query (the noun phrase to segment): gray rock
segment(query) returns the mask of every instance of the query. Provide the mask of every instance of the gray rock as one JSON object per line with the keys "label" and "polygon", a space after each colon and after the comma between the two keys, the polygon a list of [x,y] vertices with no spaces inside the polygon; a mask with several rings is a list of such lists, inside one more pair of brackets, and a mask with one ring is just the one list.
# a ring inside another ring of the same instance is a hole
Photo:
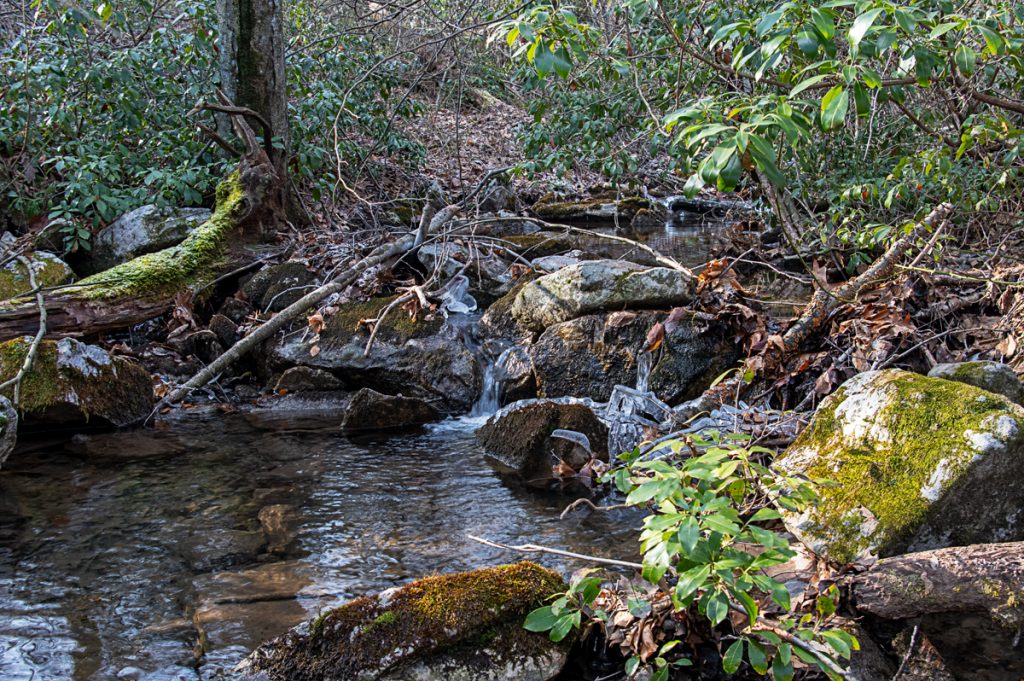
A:
{"label": "gray rock", "polygon": [[341,430],[348,434],[353,434],[413,428],[440,419],[441,415],[436,408],[421,399],[382,394],[368,388],[362,388],[350,397],[342,418]]}
{"label": "gray rock", "polygon": [[552,643],[545,635],[528,632],[521,626],[526,613],[543,603],[546,596],[565,588],[559,575],[530,562],[430,577],[368,597],[361,598],[334,609],[261,646],[234,669],[246,679],[280,681],[296,678],[326,678],[353,681],[428,681],[436,678],[457,681],[549,681],[563,669],[571,641]]}
{"label": "gray rock", "polygon": [[607,461],[608,426],[595,414],[592,401],[565,397],[555,399],[538,399],[524,400],[507,405],[494,414],[478,431],[477,438],[488,454],[501,468],[530,480],[551,478],[551,468],[558,460],[571,455],[574,444],[564,439],[550,437],[558,429],[575,431],[586,436],[598,458]]}
{"label": "gray rock", "polygon": [[1024,404],[1024,386],[1014,371],[1007,365],[991,361],[975,361],[971,362],[938,364],[929,371],[928,376],[964,383],[1005,396],[1012,401],[1018,404]]}
{"label": "gray rock", "polygon": [[500,383],[500,396],[503,401],[513,401],[532,398],[537,396],[537,387],[529,350],[527,346],[520,343],[509,347],[500,353],[495,363],[496,378]]}
{"label": "gray rock", "polygon": [[311,367],[297,366],[286,370],[279,379],[275,387],[275,392],[297,392],[320,391],[339,390],[343,388],[342,382],[329,372]]}
{"label": "gray rock", "polygon": [[446,327],[440,318],[411,320],[404,310],[393,311],[384,321],[368,356],[364,352],[370,332],[359,321],[375,318],[393,298],[377,298],[366,302],[344,305],[329,319],[318,340],[303,339],[294,335],[273,341],[267,356],[272,368],[279,371],[294,366],[306,366],[327,370],[348,385],[370,387],[384,394],[398,394],[427,400],[444,411],[463,412],[471,407],[480,391],[481,377],[477,360],[465,347],[453,328]]}
{"label": "gray rock", "polygon": [[247,300],[258,309],[266,311],[279,311],[295,302],[316,287],[316,275],[301,262],[290,261],[266,267],[255,274],[242,288]]}
{"label": "gray rock", "polygon": [[17,436],[18,416],[17,411],[8,398],[0,395],[0,467],[1,467],[15,447]]}
{"label": "gray rock", "polygon": [[[532,348],[531,357],[538,385],[538,394],[543,397],[578,396],[607,402],[615,385],[637,386],[639,360],[648,332],[665,315],[650,311],[588,315],[551,326],[543,332]],[[703,331],[689,319],[683,319],[667,333],[660,349],[655,351],[656,360],[651,370],[648,385],[661,400],[673,405],[701,393],[719,373],[735,361],[737,354],[735,348],[727,344],[722,333],[711,330]]]}
{"label": "gray rock", "polygon": [[[26,374],[21,387],[21,401],[18,406],[22,416],[22,426],[31,421],[32,425],[79,423],[95,419],[117,426],[123,426],[136,422],[149,414],[152,404],[152,385],[150,375],[134,362],[122,357],[112,356],[99,347],[88,345],[66,337],[58,341],[46,340],[41,342],[31,371]],[[32,338],[27,336],[0,343],[0,383],[15,376],[32,344]]]}
{"label": "gray rock", "polygon": [[[65,262],[52,253],[44,251],[37,251],[26,256],[30,263],[38,286],[47,287],[62,285],[73,282],[75,278],[74,272]],[[18,296],[32,290],[30,275],[25,265],[16,259],[7,263],[0,271],[0,300],[7,300]]]}
{"label": "gray rock", "polygon": [[[529,332],[539,332],[552,325],[592,313],[616,310],[672,307],[684,304],[692,298],[692,279],[684,273],[666,268],[646,268],[632,263],[615,260],[582,261],[536,279],[509,293],[515,295],[506,310],[520,327]],[[503,305],[493,314],[499,314],[506,309]]]}
{"label": "gray rock", "polygon": [[775,463],[784,471],[836,481],[837,486],[820,489],[820,502],[805,512],[786,516],[787,528],[813,551],[841,563],[943,547],[1024,539],[1024,423],[1024,409],[999,395],[968,385],[895,370],[862,373],[852,378],[822,403],[808,427]]}
{"label": "gray rock", "polygon": [[151,253],[176,245],[185,239],[189,233],[208,219],[212,213],[204,208],[158,207],[154,205],[146,205],[125,214],[98,233],[93,240],[91,253],[86,267],[91,273],[105,270],[144,254]]}

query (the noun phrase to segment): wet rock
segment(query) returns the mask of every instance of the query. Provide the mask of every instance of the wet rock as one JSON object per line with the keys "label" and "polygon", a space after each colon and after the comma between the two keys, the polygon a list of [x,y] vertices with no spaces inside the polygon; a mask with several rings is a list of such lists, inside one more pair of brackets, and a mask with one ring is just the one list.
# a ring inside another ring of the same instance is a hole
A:
{"label": "wet rock", "polygon": [[238,324],[226,316],[219,313],[212,316],[208,325],[209,330],[216,334],[217,338],[224,348],[230,348],[236,342]]}
{"label": "wet rock", "polygon": [[[37,285],[43,287],[56,286],[73,282],[75,278],[74,272],[65,262],[52,253],[44,251],[37,251],[26,256],[35,275]],[[23,263],[16,259],[7,263],[0,271],[0,300],[7,300],[18,296],[32,290],[29,272]]]}
{"label": "wet rock", "polygon": [[561,255],[553,255],[535,258],[530,262],[534,270],[542,274],[547,274],[555,272],[568,266],[578,264],[581,260],[583,255],[582,251],[577,250],[573,250]]}
{"label": "wet rock", "polygon": [[17,438],[18,416],[17,411],[8,398],[0,395],[0,467],[1,467],[15,447]]}
{"label": "wet rock", "polygon": [[224,351],[224,347],[221,343],[216,333],[208,329],[203,329],[194,332],[185,337],[181,345],[183,355],[195,357],[204,363],[209,364],[219,357]]}
{"label": "wet rock", "polygon": [[[665,315],[651,311],[588,315],[548,327],[532,346],[531,355],[540,397],[555,397],[573,395],[607,402],[615,385],[636,386],[640,356],[648,331]],[[673,404],[698,394],[737,357],[735,348],[729,346],[721,332],[701,329],[689,319],[683,319],[667,333],[649,377],[649,386],[661,400]]]}
{"label": "wet rock", "polygon": [[1024,405],[1024,387],[1014,371],[1007,365],[990,361],[976,361],[972,362],[939,364],[929,371],[928,376],[964,383],[1005,396],[1013,402]]}
{"label": "wet rock", "polygon": [[526,613],[541,604],[548,595],[565,588],[557,574],[530,562],[431,577],[369,597],[361,598],[330,611],[257,649],[235,669],[246,677],[282,681],[295,678],[330,678],[372,681],[414,681],[420,679],[447,679],[451,681],[546,681],[556,676],[565,664],[568,642],[552,643],[544,635],[528,632],[521,626]]}
{"label": "wet rock", "polygon": [[446,280],[460,273],[463,269],[465,263],[472,259],[473,263],[465,273],[470,282],[470,292],[479,300],[481,305],[486,305],[510,291],[515,279],[512,274],[511,263],[492,249],[486,247],[476,248],[472,254],[466,246],[456,243],[430,243],[421,247],[417,253],[418,258],[428,272],[433,272],[438,266],[438,259],[443,257],[442,271]]}
{"label": "wet rock", "polygon": [[631,263],[614,260],[583,261],[531,281],[509,293],[513,297],[507,307],[496,303],[485,316],[492,315],[495,306],[500,306],[494,315],[506,310],[522,330],[537,333],[550,326],[592,313],[614,310],[672,307],[687,303],[692,298],[692,280],[687,274],[666,268],[647,268]]}
{"label": "wet rock", "polygon": [[254,404],[244,406],[243,417],[248,423],[257,428],[274,431],[337,431],[339,418],[347,404],[348,396],[340,391],[312,391],[266,396],[257,399]]}
{"label": "wet rock", "polygon": [[260,509],[258,516],[267,544],[267,551],[273,554],[282,555],[287,553],[295,541],[296,536],[298,519],[293,506],[286,504],[272,504]]}
{"label": "wet rock", "polygon": [[441,318],[411,320],[404,310],[393,311],[382,324],[369,355],[363,355],[370,332],[359,321],[374,318],[393,298],[388,297],[345,305],[328,320],[317,341],[304,340],[295,335],[274,341],[267,352],[272,369],[281,370],[295,366],[306,366],[329,371],[349,386],[369,387],[385,394],[400,394],[425,400],[445,411],[459,412],[468,410],[479,394],[481,378],[477,360],[465,347],[454,329],[445,326]]}
{"label": "wet rock", "polygon": [[421,399],[382,394],[368,388],[362,388],[350,397],[342,417],[341,430],[348,434],[412,428],[430,422],[439,420],[441,416],[437,409]]}
{"label": "wet rock", "polygon": [[[126,426],[147,416],[152,408],[152,386],[149,374],[134,362],[122,357],[111,356],[101,348],[66,338],[58,341],[46,340],[41,342],[32,369],[22,381],[19,408],[25,424],[68,424],[99,419],[115,426]],[[0,383],[16,376],[32,343],[32,338],[27,336],[0,343]]]}
{"label": "wet rock", "polygon": [[299,392],[339,390],[343,388],[342,382],[329,372],[311,367],[297,366],[286,370],[281,376],[274,387],[275,392]]}
{"label": "wet rock", "polygon": [[574,447],[571,442],[551,437],[552,432],[558,429],[575,431],[586,436],[596,456],[604,461],[608,459],[607,445],[608,429],[595,412],[590,401],[570,398],[524,400],[507,405],[494,414],[478,431],[477,438],[490,457],[502,467],[527,479],[551,478],[551,467],[559,459],[569,455]]}
{"label": "wet rock", "polygon": [[146,205],[123,215],[98,233],[93,240],[91,254],[86,264],[87,272],[100,272],[144,254],[151,253],[176,245],[185,239],[189,233],[208,219],[212,214],[210,210],[201,208],[158,207],[154,205]]}
{"label": "wet rock", "polygon": [[834,480],[839,486],[820,489],[820,502],[802,514],[791,514],[785,520],[787,527],[815,552],[841,563],[906,552],[978,543],[1024,539],[1024,487],[1018,483],[1024,474],[1024,409],[1002,396],[967,385],[895,370],[861,373],[845,383],[819,407],[809,426],[775,463],[787,472]]}
{"label": "wet rock", "polygon": [[249,302],[234,297],[225,299],[220,308],[219,313],[236,324],[240,324],[250,315],[254,313],[254,308]]}
{"label": "wet rock", "polygon": [[300,262],[290,261],[266,267],[255,274],[241,289],[247,298],[257,309],[276,312],[292,304],[316,287],[316,275]]}
{"label": "wet rock", "polygon": [[175,546],[193,573],[206,573],[254,564],[267,547],[267,539],[260,530],[213,528],[205,527],[190,536],[179,539]]}
{"label": "wet rock", "polygon": [[496,380],[500,381],[502,401],[515,401],[537,397],[537,387],[533,367],[528,347],[522,343],[511,346],[500,353],[495,363]]}

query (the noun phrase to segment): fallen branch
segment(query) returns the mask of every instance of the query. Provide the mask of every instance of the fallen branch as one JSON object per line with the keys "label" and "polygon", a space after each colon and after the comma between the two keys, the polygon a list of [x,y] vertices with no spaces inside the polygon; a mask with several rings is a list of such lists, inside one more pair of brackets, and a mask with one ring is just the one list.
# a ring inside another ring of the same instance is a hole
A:
{"label": "fallen branch", "polygon": [[20,400],[20,390],[22,381],[32,367],[40,345],[46,333],[47,327],[47,313],[42,290],[38,287],[34,269],[31,262],[24,255],[18,255],[17,260],[27,269],[31,290],[35,291],[36,305],[38,309],[38,330],[25,357],[22,365],[15,376],[0,385],[0,392],[13,385],[14,389],[13,396],[13,403],[16,407]]}

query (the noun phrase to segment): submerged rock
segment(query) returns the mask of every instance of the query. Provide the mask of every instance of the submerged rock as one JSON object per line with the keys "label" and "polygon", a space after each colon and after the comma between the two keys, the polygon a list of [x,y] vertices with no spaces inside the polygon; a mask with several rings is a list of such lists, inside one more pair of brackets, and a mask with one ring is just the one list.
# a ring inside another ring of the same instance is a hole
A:
{"label": "submerged rock", "polygon": [[342,418],[341,431],[350,434],[411,428],[438,420],[442,417],[437,409],[421,399],[382,394],[368,388],[362,388],[350,397]]}
{"label": "submerged rock", "polygon": [[17,437],[18,415],[16,410],[8,398],[0,395],[0,466],[2,466],[14,448],[16,443]]}
{"label": "submerged rock", "polygon": [[[65,262],[52,253],[44,251],[37,251],[26,256],[34,272],[37,286],[50,287],[69,283],[75,280],[74,272]],[[28,292],[32,289],[30,277],[28,270],[24,264],[15,258],[0,269],[0,300],[7,300]]]}
{"label": "submerged rock", "polygon": [[316,287],[316,275],[301,262],[291,261],[266,267],[255,274],[242,288],[247,300],[260,310],[277,312],[289,306]]}
{"label": "submerged rock", "polygon": [[[639,311],[588,315],[554,325],[544,331],[532,348],[532,361],[538,384],[538,394],[543,397],[580,396],[607,402],[615,385],[636,386],[640,357],[647,334],[663,315],[654,311]],[[723,336],[710,331],[703,332],[693,323],[685,319],[674,325],[656,353],[648,384],[659,398],[671,404],[696,396],[720,373],[736,359],[736,349],[727,345]]]}
{"label": "submerged rock", "polygon": [[536,399],[524,400],[507,405],[490,417],[477,433],[477,438],[491,457],[503,467],[528,479],[550,479],[552,464],[572,451],[572,442],[550,437],[558,429],[575,431],[586,436],[596,456],[607,461],[608,426],[595,414],[591,401],[565,397],[556,399]]}
{"label": "submerged rock", "polygon": [[430,401],[446,411],[467,411],[479,394],[481,378],[476,358],[465,347],[454,330],[445,326],[441,318],[412,320],[404,310],[393,310],[384,321],[368,357],[363,354],[370,334],[362,320],[375,318],[394,298],[388,297],[345,305],[330,318],[318,341],[310,341],[294,335],[274,341],[268,352],[273,369],[282,370],[297,365],[327,370],[350,386],[365,386],[386,394],[401,394]]}
{"label": "submerged rock", "polygon": [[[21,386],[21,400],[18,407],[26,422],[34,425],[76,423],[99,419],[115,426],[124,426],[135,422],[148,415],[152,406],[152,387],[150,375],[134,362],[122,357],[111,356],[101,348],[66,338],[58,341],[45,340],[41,342],[32,368],[23,379]],[[32,338],[27,336],[0,343],[0,382],[13,378],[21,367],[32,343]]]}
{"label": "submerged rock", "polygon": [[321,369],[303,366],[297,366],[284,371],[275,385],[275,392],[282,393],[339,390],[343,388],[342,382],[329,372]]}
{"label": "submerged rock", "polygon": [[[550,326],[592,313],[618,310],[672,307],[684,304],[692,298],[692,279],[686,273],[662,267],[646,268],[632,263],[615,260],[595,260],[581,262],[540,277],[512,290],[505,299],[499,301],[485,314],[485,319],[507,313],[523,331],[537,333]],[[492,319],[492,325],[499,329],[504,325]]]}
{"label": "submerged rock", "polygon": [[1024,414],[1024,409],[999,395],[967,385],[895,370],[861,373],[845,383],[820,406],[808,427],[775,463],[784,471],[837,481],[837,486],[820,489],[820,501],[805,513],[788,515],[786,526],[815,552],[841,563],[941,547],[1024,539]]}
{"label": "submerged rock", "polygon": [[89,272],[100,272],[144,254],[153,253],[180,243],[197,227],[210,218],[212,214],[210,210],[203,208],[158,207],[154,205],[146,205],[125,214],[98,233],[93,240],[87,267]]}
{"label": "submerged rock", "polygon": [[1018,404],[1024,404],[1024,387],[1014,371],[1007,365],[990,361],[976,361],[972,362],[938,364],[929,371],[928,376],[964,383],[970,385],[1002,395]]}
{"label": "submerged rock", "polygon": [[410,681],[432,679],[455,681],[546,681],[557,675],[566,662],[568,642],[552,643],[545,635],[528,632],[521,626],[527,613],[565,585],[556,573],[532,563],[522,563],[425,578],[371,597],[359,598],[324,614],[261,646],[235,669],[248,677],[282,681],[300,679],[334,679],[350,681]]}

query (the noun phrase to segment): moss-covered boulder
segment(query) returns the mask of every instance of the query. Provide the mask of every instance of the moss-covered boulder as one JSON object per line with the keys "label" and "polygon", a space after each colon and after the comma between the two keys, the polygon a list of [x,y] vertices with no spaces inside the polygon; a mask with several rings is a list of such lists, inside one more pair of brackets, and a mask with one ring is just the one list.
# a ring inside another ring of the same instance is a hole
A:
{"label": "moss-covered boulder", "polygon": [[318,286],[315,274],[307,268],[305,264],[297,261],[289,261],[268,266],[259,271],[243,286],[242,290],[248,301],[260,310],[278,312],[289,306]]}
{"label": "moss-covered boulder", "polygon": [[484,323],[499,328],[503,325],[497,320],[488,321],[487,318],[508,314],[519,328],[528,333],[537,333],[553,325],[591,313],[632,309],[653,309],[683,305],[692,298],[692,279],[686,273],[666,268],[648,268],[632,263],[616,260],[594,260],[577,263],[540,277],[514,289],[487,312]]}
{"label": "moss-covered boulder", "polygon": [[820,491],[820,500],[811,510],[785,518],[786,526],[816,553],[842,563],[941,547],[1024,539],[1024,409],[1001,396],[969,385],[895,370],[861,373],[845,383],[820,406],[808,427],[775,463],[786,471],[835,482]]}
{"label": "moss-covered boulder", "polygon": [[367,387],[386,394],[398,394],[427,400],[445,411],[458,412],[468,410],[479,393],[481,378],[479,366],[473,354],[465,348],[455,329],[447,327],[440,315],[428,320],[421,318],[411,319],[405,310],[392,310],[383,322],[368,357],[364,353],[370,332],[364,320],[375,319],[394,297],[383,297],[344,305],[327,320],[327,325],[315,339],[293,334],[272,342],[268,354],[272,370],[281,371],[293,366],[306,366],[328,371],[352,388]]}
{"label": "moss-covered boulder", "polygon": [[1024,386],[1016,374],[1009,366],[991,361],[975,361],[959,363],[948,363],[936,365],[928,374],[929,376],[964,383],[1005,396],[1012,401],[1018,404],[1024,404]]}
{"label": "moss-covered boulder", "polygon": [[528,632],[522,628],[525,615],[552,594],[565,588],[558,574],[530,562],[517,564],[425,578],[371,597],[360,598],[328,612],[257,649],[235,669],[246,676],[274,681],[410,681],[436,679],[451,681],[546,681],[556,676],[565,664],[568,643],[554,644],[543,635]]}
{"label": "moss-covered boulder", "polygon": [[[66,263],[52,253],[44,251],[37,251],[27,256],[35,275],[37,285],[43,287],[51,287],[73,282],[75,278],[74,273]],[[19,296],[28,292],[32,289],[29,271],[21,261],[15,259],[6,264],[0,271],[0,300],[8,300]]]}
{"label": "moss-covered boulder", "polygon": [[[129,425],[147,416],[152,406],[152,385],[150,375],[137,364],[123,357],[111,356],[101,348],[67,338],[58,341],[46,340],[41,342],[32,367],[21,382],[20,400],[17,406],[27,424],[35,426],[47,424],[71,424],[95,420],[116,426]],[[21,367],[32,343],[32,337],[23,337],[0,343],[0,382],[13,378]],[[10,388],[4,393],[10,397],[14,390]]]}
{"label": "moss-covered boulder", "polygon": [[[571,395],[602,401],[608,400],[615,385],[636,386],[640,357],[648,332],[665,315],[654,311],[625,311],[584,316],[548,327],[532,346],[531,355],[540,397],[555,397]],[[736,347],[726,343],[721,331],[702,331],[696,324],[684,319],[667,333],[649,377],[648,385],[660,399],[672,404],[697,395],[723,370],[735,362]]]}

